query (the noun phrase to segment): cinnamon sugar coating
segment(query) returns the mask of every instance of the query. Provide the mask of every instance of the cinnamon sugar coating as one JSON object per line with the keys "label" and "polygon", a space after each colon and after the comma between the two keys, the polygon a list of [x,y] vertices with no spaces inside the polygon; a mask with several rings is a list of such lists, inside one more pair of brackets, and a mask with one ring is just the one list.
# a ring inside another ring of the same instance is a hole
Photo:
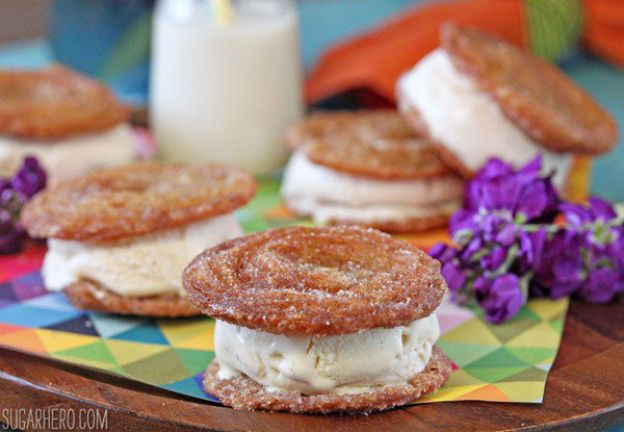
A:
{"label": "cinnamon sugar coating", "polygon": [[330,393],[314,395],[304,395],[295,391],[272,392],[267,390],[260,384],[243,375],[224,380],[218,378],[219,363],[215,360],[209,365],[204,378],[204,387],[207,392],[216,396],[224,404],[238,410],[251,410],[284,411],[294,413],[325,414],[334,413],[366,414],[412,403],[419,398],[440,388],[448,379],[451,373],[451,362],[438,347],[434,347],[432,357],[424,370],[405,383],[391,384],[372,388],[366,392],[351,394],[342,394]]}
{"label": "cinnamon sugar coating", "polygon": [[449,24],[444,27],[441,37],[442,47],[448,52],[455,67],[460,71],[472,77],[483,90],[491,95],[501,108],[505,115],[530,137],[552,151],[592,154],[600,154],[611,150],[617,142],[617,126],[614,120],[592,97],[551,64],[512,45],[478,30]]}
{"label": "cinnamon sugar coating", "polygon": [[368,222],[365,225],[359,222],[346,219],[334,219],[329,221],[329,225],[356,225],[370,227],[384,232],[400,234],[401,233],[414,233],[426,231],[447,226],[450,217],[453,212],[451,212],[440,209],[438,214],[419,217],[411,217],[400,220],[383,220]]}
{"label": "cinnamon sugar coating", "polygon": [[93,133],[109,129],[130,119],[131,112],[130,108],[120,103],[112,91],[98,82],[62,66],[53,66],[48,68],[36,71],[16,70],[0,71],[0,133],[26,139],[52,140],[80,134]]}
{"label": "cinnamon sugar coating", "polygon": [[95,282],[85,280],[73,284],[63,289],[70,302],[81,309],[97,311],[116,314],[171,318],[193,316],[201,314],[186,299],[176,294],[165,294],[142,297],[132,297],[122,296],[104,288]]}
{"label": "cinnamon sugar coating", "polygon": [[139,162],[128,165],[96,171],[79,178],[63,182],[36,195],[24,208],[21,220],[31,236],[84,241],[109,241],[147,234],[176,227],[230,212],[245,204],[253,197],[255,190],[255,180],[248,173],[236,168],[219,165],[192,165],[152,162]]}
{"label": "cinnamon sugar coating", "polygon": [[417,319],[428,316],[440,303],[447,287],[440,273],[440,263],[412,245],[373,229],[366,229],[354,226],[337,226],[316,228],[296,227],[269,230],[225,242],[198,255],[183,272],[183,283],[189,300],[206,315],[242,326],[277,334],[326,336],[351,333],[373,328],[405,325]]}
{"label": "cinnamon sugar coating", "polygon": [[393,111],[357,111],[353,112],[314,113],[288,130],[286,137],[288,144],[292,149],[303,151],[312,162],[325,166],[337,171],[357,176],[388,180],[434,178],[451,174],[438,159],[430,143],[422,138],[416,137],[399,114]]}

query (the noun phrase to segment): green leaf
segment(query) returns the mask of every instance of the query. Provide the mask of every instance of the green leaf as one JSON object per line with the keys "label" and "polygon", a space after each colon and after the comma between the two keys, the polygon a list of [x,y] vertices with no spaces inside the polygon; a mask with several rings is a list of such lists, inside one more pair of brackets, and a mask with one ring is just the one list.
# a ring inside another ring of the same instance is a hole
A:
{"label": "green leaf", "polygon": [[98,74],[100,78],[105,80],[112,79],[131,70],[143,62],[150,52],[150,38],[151,32],[152,12],[148,11],[138,18],[126,31],[119,40],[115,46]]}

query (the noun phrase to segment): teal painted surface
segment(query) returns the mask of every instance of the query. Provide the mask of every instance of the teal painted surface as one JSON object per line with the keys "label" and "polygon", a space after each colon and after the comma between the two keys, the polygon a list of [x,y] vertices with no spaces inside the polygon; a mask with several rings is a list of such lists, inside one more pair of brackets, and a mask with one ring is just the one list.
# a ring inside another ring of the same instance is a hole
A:
{"label": "teal painted surface", "polygon": [[112,1],[90,0],[54,0],[50,11],[49,30],[50,43],[54,58],[67,65],[104,81],[131,102],[145,103],[148,88],[150,41],[153,1]]}
{"label": "teal painted surface", "polygon": [[0,67],[37,68],[52,61],[52,55],[48,41],[41,39],[29,40],[31,41],[12,43],[6,44],[0,47]]}
{"label": "teal painted surface", "polygon": [[299,5],[301,34],[303,57],[306,68],[309,68],[325,49],[336,41],[358,33],[371,26],[398,13],[402,10],[416,4],[425,2],[427,0],[357,0],[353,1],[337,0],[302,0]]}
{"label": "teal painted surface", "polygon": [[596,160],[592,174],[592,192],[615,202],[624,202],[624,71],[614,66],[609,65],[595,58],[583,56],[565,66],[566,72],[583,87],[587,90],[615,117],[619,124],[620,138],[618,145],[613,152]]}

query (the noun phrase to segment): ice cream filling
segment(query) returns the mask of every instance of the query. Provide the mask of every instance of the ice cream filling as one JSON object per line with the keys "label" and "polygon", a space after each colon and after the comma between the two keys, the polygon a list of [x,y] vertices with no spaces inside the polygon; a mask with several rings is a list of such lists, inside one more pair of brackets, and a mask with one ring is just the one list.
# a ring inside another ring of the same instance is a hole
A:
{"label": "ice cream filling", "polygon": [[556,153],[546,150],[528,136],[510,120],[505,115],[494,99],[488,94],[480,89],[473,79],[455,68],[448,54],[442,49],[436,49],[423,59],[410,71],[401,78],[398,84],[400,94],[408,95],[401,100],[400,111],[407,112],[411,107],[416,108],[433,139],[441,143],[457,155],[466,166],[475,171],[484,165],[489,158],[497,157],[514,164],[517,168],[541,152],[543,159],[543,168],[545,172],[557,171],[553,181],[560,187],[566,180],[572,159],[569,154]]}
{"label": "ice cream filling", "polygon": [[67,286],[81,280],[93,281],[116,294],[130,297],[177,293],[184,296],[181,274],[186,265],[198,254],[206,249],[224,241],[241,235],[242,231],[233,214],[226,214],[188,225],[143,236],[111,242],[95,243],[52,239],[48,240],[48,251],[45,257],[42,273],[45,286],[50,290],[61,290]]}
{"label": "ice cream filling", "polygon": [[368,224],[389,222],[406,221],[415,218],[435,217],[441,215],[449,216],[460,207],[460,200],[455,200],[429,205],[421,205],[417,206],[384,204],[378,205],[369,205],[351,206],[319,201],[312,198],[294,198],[288,200],[288,206],[298,213],[312,216],[315,223],[321,225],[336,221],[348,221],[354,223]]}
{"label": "ice cream filling", "polygon": [[431,179],[397,180],[380,180],[342,173],[314,163],[301,152],[296,152],[292,157],[285,171],[281,194],[291,207],[301,213],[312,215],[316,223],[324,223],[330,220],[348,219],[365,223],[370,222],[390,220],[400,220],[440,213],[443,209],[456,208],[463,193],[463,181],[456,177],[448,176]]}
{"label": "ice cream filling", "polygon": [[131,162],[136,156],[136,141],[130,125],[122,124],[109,130],[102,132],[49,141],[31,140],[20,140],[5,136],[0,136],[0,173],[4,175],[10,175],[20,166],[25,156],[35,156],[43,165],[48,175],[49,184],[53,184],[59,181],[79,176],[97,168],[116,166]]}
{"label": "ice cream filling", "polygon": [[319,337],[278,335],[244,327],[217,320],[215,328],[215,356],[220,365],[219,378],[228,379],[243,374],[261,384],[270,391],[294,390],[306,394],[316,394],[334,392],[341,394],[362,392],[372,387],[405,382],[424,370],[432,355],[432,347],[439,338],[440,332],[437,316],[433,313],[427,317],[412,322],[405,326],[372,329],[344,335]]}

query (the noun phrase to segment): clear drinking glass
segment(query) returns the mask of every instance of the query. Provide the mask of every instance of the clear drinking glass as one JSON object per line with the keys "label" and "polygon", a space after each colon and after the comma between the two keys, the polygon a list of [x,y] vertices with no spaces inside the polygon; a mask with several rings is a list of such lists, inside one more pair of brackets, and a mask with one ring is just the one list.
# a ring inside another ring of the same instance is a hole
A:
{"label": "clear drinking glass", "polygon": [[282,165],[288,153],[283,142],[284,129],[302,116],[303,111],[300,52],[296,9],[290,0],[161,0],[157,5],[154,21],[150,105],[151,121],[161,157],[167,160],[194,162],[214,161],[243,167],[255,174],[267,173]]}

